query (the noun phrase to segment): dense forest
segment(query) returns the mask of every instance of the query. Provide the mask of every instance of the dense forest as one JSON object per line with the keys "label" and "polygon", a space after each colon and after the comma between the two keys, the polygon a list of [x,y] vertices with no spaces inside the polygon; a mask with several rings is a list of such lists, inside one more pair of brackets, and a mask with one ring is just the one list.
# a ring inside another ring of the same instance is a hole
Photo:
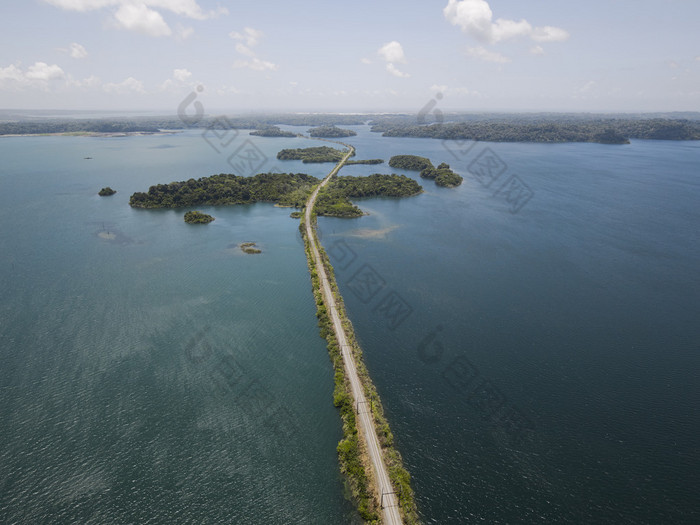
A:
{"label": "dense forest", "polygon": [[282,149],[277,155],[277,159],[282,160],[301,160],[305,163],[320,163],[329,162],[338,163],[344,156],[348,152],[327,146],[314,147],[291,149]]}
{"label": "dense forest", "polygon": [[319,192],[315,208],[317,215],[350,218],[365,215],[360,208],[350,202],[350,198],[381,196],[386,197],[403,197],[416,195],[422,192],[422,187],[414,180],[403,175],[396,175],[375,174],[365,177],[342,176],[336,177]]}
{"label": "dense forest", "polygon": [[607,144],[627,144],[631,139],[681,140],[700,140],[700,122],[688,120],[648,119],[600,119],[596,120],[574,119],[554,119],[547,121],[530,121],[508,122],[490,120],[424,125],[391,122],[375,123],[372,127],[372,132],[379,132],[388,137],[411,137],[498,142],[539,142],[552,143],[575,142],[591,142]]}
{"label": "dense forest", "polygon": [[191,224],[206,224],[211,222],[215,220],[213,216],[197,211],[187,211],[184,216],[184,222]]}
{"label": "dense forest", "polygon": [[334,125],[329,126],[322,126],[314,128],[309,129],[308,132],[311,137],[328,138],[339,138],[346,137],[355,136],[358,134],[356,132],[351,130],[338,128]]}
{"label": "dense forest", "polygon": [[129,203],[132,207],[145,208],[167,208],[186,207],[198,205],[227,205],[252,203],[261,201],[277,203],[281,205],[301,207],[305,204],[313,186],[319,182],[317,178],[304,174],[293,174],[268,173],[247,177],[238,176],[231,174],[222,174],[185,181],[154,185],[149,188],[148,192],[137,192],[132,195]]}
{"label": "dense forest", "polygon": [[345,165],[373,165],[385,163],[383,159],[368,159],[366,160],[349,160],[345,162]]}
{"label": "dense forest", "polygon": [[[230,205],[260,202],[274,202],[284,206],[304,207],[313,187],[321,181],[317,178],[304,174],[289,174],[267,173],[248,177],[241,177],[230,174],[222,174],[185,181],[154,185],[149,188],[148,192],[137,192],[132,195],[129,203],[132,207],[143,208],[167,208],[186,207],[198,205]],[[362,211],[350,202],[348,198],[370,197],[375,196],[400,197],[416,195],[422,191],[421,186],[414,180],[403,175],[384,175],[377,174],[364,177],[354,177],[348,176],[336,177],[320,192],[316,206],[317,214],[338,217],[355,217],[363,215]]]}
{"label": "dense forest", "polygon": [[445,187],[454,187],[458,186],[463,182],[463,178],[459,175],[452,171],[449,165],[443,162],[436,168],[432,167],[427,167],[420,171],[420,177],[433,179],[438,186]]}
{"label": "dense forest", "polygon": [[297,134],[281,130],[278,126],[269,126],[262,129],[250,132],[250,135],[254,136],[269,137],[279,137],[292,138],[297,136]]}
{"label": "dense forest", "polygon": [[391,157],[389,162],[389,166],[395,168],[416,171],[420,171],[426,168],[432,168],[434,167],[432,163],[428,158],[414,155],[398,155]]}
{"label": "dense forest", "polygon": [[268,136],[264,130],[279,125],[307,126],[334,129],[339,125],[358,125],[369,121],[372,125],[372,131],[395,137],[416,137],[503,142],[580,142],[625,143],[630,139],[683,140],[700,140],[700,116],[699,112],[634,114],[474,113],[455,113],[445,112],[442,117],[443,124],[417,125],[417,114],[375,114],[353,115],[331,114],[278,114],[235,116],[188,116],[181,119],[176,116],[142,117],[85,118],[75,119],[59,116],[50,118],[36,112],[14,112],[0,111],[0,135],[15,134],[76,133],[153,133],[162,130],[180,130],[189,128],[210,129],[256,129],[259,136]]}

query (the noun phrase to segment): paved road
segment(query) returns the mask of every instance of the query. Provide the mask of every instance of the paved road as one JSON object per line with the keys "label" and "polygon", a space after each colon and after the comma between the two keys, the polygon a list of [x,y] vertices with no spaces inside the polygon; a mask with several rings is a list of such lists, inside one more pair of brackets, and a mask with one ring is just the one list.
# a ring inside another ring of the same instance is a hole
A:
{"label": "paved road", "polygon": [[358,376],[352,352],[338,313],[336,303],[319,253],[316,247],[317,240],[315,231],[311,226],[311,213],[319,191],[334,176],[353,153],[354,147],[346,145],[351,149],[348,153],[325,178],[312,194],[306,204],[305,218],[306,234],[310,240],[312,252],[320,280],[324,304],[331,317],[336,337],[341,349],[345,371],[351,386],[351,394],[358,412],[357,423],[361,434],[364,438],[374,470],[378,493],[383,504],[382,513],[382,524],[387,525],[399,525],[403,523],[401,519],[397,499],[393,491],[374,426],[373,417]]}

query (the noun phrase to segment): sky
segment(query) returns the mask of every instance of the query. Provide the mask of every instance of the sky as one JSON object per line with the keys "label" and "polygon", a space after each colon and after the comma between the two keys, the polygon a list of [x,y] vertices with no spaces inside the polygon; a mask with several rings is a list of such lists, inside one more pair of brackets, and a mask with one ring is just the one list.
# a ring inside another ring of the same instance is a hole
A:
{"label": "sky", "polygon": [[0,109],[28,109],[157,111],[174,115],[179,104],[193,92],[208,113],[221,110],[236,112],[413,112],[432,104],[444,111],[528,111],[617,112],[700,111],[700,0],[423,0],[416,2],[385,0],[341,2],[336,0],[256,1],[238,0],[0,0]]}

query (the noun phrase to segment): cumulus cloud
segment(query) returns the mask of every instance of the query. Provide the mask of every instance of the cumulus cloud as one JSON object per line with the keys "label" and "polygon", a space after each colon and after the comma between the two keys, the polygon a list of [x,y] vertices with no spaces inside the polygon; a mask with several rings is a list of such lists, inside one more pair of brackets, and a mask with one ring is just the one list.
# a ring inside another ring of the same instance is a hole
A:
{"label": "cumulus cloud", "polygon": [[192,76],[191,72],[185,68],[180,69],[174,69],[173,72],[172,77],[165,80],[161,85],[161,90],[180,90],[189,83]]}
{"label": "cumulus cloud", "polygon": [[15,82],[19,83],[25,81],[25,76],[21,69],[13,64],[5,68],[0,68],[0,83],[5,83],[9,81]]}
{"label": "cumulus cloud", "polygon": [[385,61],[393,63],[406,63],[406,58],[402,46],[399,42],[395,41],[390,42],[385,44],[378,50],[378,53]]}
{"label": "cumulus cloud", "polygon": [[144,4],[123,4],[114,15],[119,27],[124,29],[138,32],[146,35],[155,37],[172,35],[172,31],[165,21],[160,13],[154,10],[150,9]]}
{"label": "cumulus cloud", "polygon": [[249,47],[254,47],[257,45],[264,35],[262,31],[254,29],[255,28],[245,27],[243,31],[239,32],[234,31],[228,34],[232,39],[241,41],[245,42],[245,45]]}
{"label": "cumulus cloud", "polygon": [[192,73],[186,69],[182,68],[184,69],[174,69],[173,73],[173,77],[177,80],[183,82],[187,81],[192,75]]}
{"label": "cumulus cloud", "polygon": [[46,81],[54,79],[63,78],[65,75],[64,71],[57,64],[49,65],[44,62],[36,62],[35,64],[29,67],[26,73],[26,77],[31,80],[35,80]]}
{"label": "cumulus cloud", "polygon": [[136,93],[141,94],[146,93],[142,82],[132,77],[129,77],[120,83],[108,83],[103,85],[104,92],[115,94],[127,94]]}
{"label": "cumulus cloud", "polygon": [[568,32],[563,29],[552,26],[534,27],[527,21],[523,19],[518,21],[500,18],[493,20],[493,12],[486,0],[449,0],[447,5],[443,10],[444,17],[453,25],[460,27],[463,32],[484,43],[492,44],[501,41],[518,37],[527,37],[539,42],[550,42],[566,40],[569,36]]}
{"label": "cumulus cloud", "polygon": [[466,52],[468,56],[484,61],[498,63],[507,63],[511,61],[509,58],[497,52],[488,50],[482,46],[472,47],[467,49]]}
{"label": "cumulus cloud", "polygon": [[246,59],[239,59],[234,62],[233,69],[246,68],[256,71],[273,71],[279,69],[275,63],[258,58],[256,53],[253,48],[257,45],[264,36],[263,32],[250,27],[245,27],[242,32],[233,31],[229,33],[229,37],[237,41],[235,49],[239,54],[248,58]]}
{"label": "cumulus cloud", "polygon": [[387,71],[393,75],[400,78],[408,78],[410,75],[401,71],[397,69],[393,63],[388,63],[386,66]]}
{"label": "cumulus cloud", "polygon": [[539,45],[535,45],[530,48],[530,53],[534,55],[543,55],[544,53],[544,49]]}
{"label": "cumulus cloud", "polygon": [[84,46],[80,44],[74,42],[69,45],[69,52],[72,58],[81,59],[85,58],[88,54]]}
{"label": "cumulus cloud", "polygon": [[361,63],[368,65],[373,63],[372,62],[370,59],[366,58],[362,58],[361,61]]}
{"label": "cumulus cloud", "polygon": [[[227,9],[223,8],[206,11],[201,8],[196,0],[44,0],[45,2],[62,9],[81,12],[104,9],[111,9],[116,27],[156,37],[173,35],[173,31],[164,20],[161,11],[167,11],[176,15],[192,19],[203,20],[228,13]],[[182,33],[191,33],[191,27],[178,32],[177,37],[186,38]]]}
{"label": "cumulus cloud", "polygon": [[[392,41],[385,44],[378,49],[377,53],[383,60],[387,62],[386,68],[389,73],[400,78],[408,78],[410,75],[399,70],[395,65],[395,63],[407,63],[407,61],[402,47],[400,43],[396,41]],[[370,63],[368,61],[364,63]]]}

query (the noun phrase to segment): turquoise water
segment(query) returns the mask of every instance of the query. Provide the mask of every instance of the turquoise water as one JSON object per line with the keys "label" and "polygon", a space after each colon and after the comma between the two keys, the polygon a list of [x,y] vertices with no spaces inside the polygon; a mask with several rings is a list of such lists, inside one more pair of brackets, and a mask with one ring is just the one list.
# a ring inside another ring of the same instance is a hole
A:
{"label": "turquoise water", "polygon": [[[633,142],[630,146],[491,144],[504,173],[527,185],[532,196],[516,214],[496,182],[488,188],[467,171],[486,146],[453,145],[427,139],[388,139],[357,126],[357,159],[414,153],[450,163],[466,180],[458,189],[444,189],[418,177],[426,193],[407,199],[369,199],[358,204],[371,215],[353,220],[320,218],[321,235],[413,483],[425,523],[518,522],[696,523],[700,517],[696,495],[700,480],[698,392],[700,225],[699,143]],[[131,210],[127,197],[153,184],[233,171],[229,159],[248,138],[247,133],[204,139],[198,131],[172,135],[119,138],[43,137],[0,139],[0,283],[0,522],[14,523],[350,523],[355,517],[344,497],[334,449],[342,431],[332,402],[332,373],[325,345],[318,335],[308,273],[297,226],[288,211],[268,204],[200,209],[217,217],[207,226],[185,225],[180,210]],[[275,161],[279,148],[318,145],[314,140],[254,138],[245,167],[325,175],[330,166]],[[343,174],[392,173],[387,164],[344,168]],[[255,240],[265,252],[258,256],[242,255],[236,243]],[[102,199],[95,193],[108,184],[119,193]]]}

